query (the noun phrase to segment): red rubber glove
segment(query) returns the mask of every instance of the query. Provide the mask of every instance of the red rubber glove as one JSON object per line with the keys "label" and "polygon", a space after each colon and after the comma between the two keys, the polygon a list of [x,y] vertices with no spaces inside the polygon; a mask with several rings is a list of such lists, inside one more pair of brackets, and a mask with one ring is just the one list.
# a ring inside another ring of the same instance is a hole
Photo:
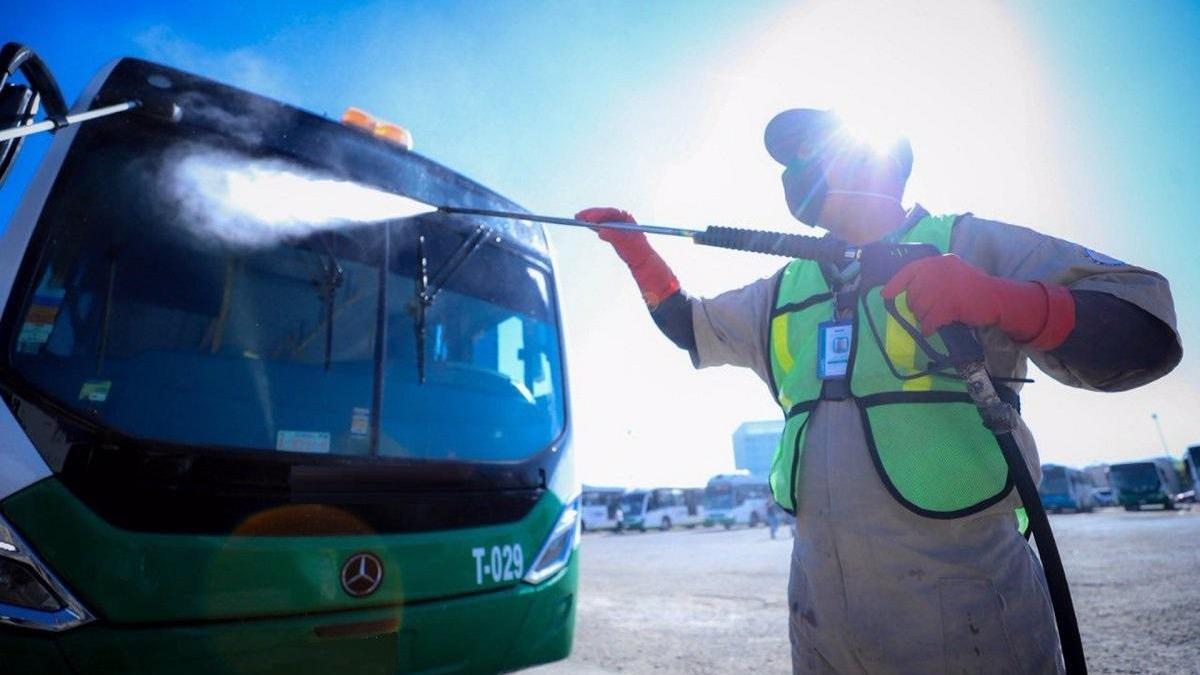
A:
{"label": "red rubber glove", "polygon": [[[669,296],[680,290],[680,284],[671,270],[651,247],[644,233],[599,227],[595,229],[601,239],[611,244],[619,256],[629,267],[647,305],[652,309]],[[592,223],[617,222],[635,223],[634,218],[625,211],[613,208],[597,207],[583,210],[574,215],[576,219]]]}
{"label": "red rubber glove", "polygon": [[1033,281],[1025,282],[992,276],[952,254],[920,259],[905,266],[885,285],[881,295],[886,299],[895,298],[900,292],[907,292],[906,303],[919,321],[922,333],[928,336],[947,324],[957,321],[975,327],[996,326],[1013,340],[1039,351],[1046,351],[1059,346],[1073,329],[1075,322],[1075,307],[1073,298],[1066,287]]}

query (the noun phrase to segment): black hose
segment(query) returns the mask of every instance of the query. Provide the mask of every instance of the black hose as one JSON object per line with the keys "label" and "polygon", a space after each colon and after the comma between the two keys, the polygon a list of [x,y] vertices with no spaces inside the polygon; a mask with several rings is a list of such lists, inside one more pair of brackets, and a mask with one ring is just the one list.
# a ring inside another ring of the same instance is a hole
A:
{"label": "black hose", "polygon": [[1067,675],[1086,675],[1087,669],[1076,616],[1065,572],[1049,521],[1033,479],[1012,433],[1018,419],[1015,409],[999,397],[985,366],[982,348],[968,327],[958,322],[940,329],[939,333],[947,347],[950,360],[966,383],[968,393],[975,404],[986,427],[994,434],[1029,521],[1029,529],[1035,539],[1054,613]]}
{"label": "black hose", "polygon": [[1029,527],[1035,541],[1046,579],[1063,653],[1067,675],[1086,675],[1087,668],[1073,602],[1065,572],[1056,542],[1045,510],[1034,482],[1011,432],[995,434],[1029,521]]}

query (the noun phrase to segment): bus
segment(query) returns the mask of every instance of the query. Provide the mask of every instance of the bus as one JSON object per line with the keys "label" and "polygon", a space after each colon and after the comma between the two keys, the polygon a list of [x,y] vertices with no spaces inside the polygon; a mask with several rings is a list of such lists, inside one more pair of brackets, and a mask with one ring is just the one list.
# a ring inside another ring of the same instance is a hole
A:
{"label": "bus", "polygon": [[615,487],[597,487],[584,485],[582,489],[581,526],[584,531],[589,531],[611,529],[622,529],[622,513],[620,507],[621,498],[625,492],[625,488]]}
{"label": "bus", "polygon": [[142,97],[170,96],[182,114],[165,120],[134,111],[60,128],[0,242],[0,658],[12,673],[282,673],[498,672],[566,658],[571,647],[577,602],[579,514],[559,308],[551,252],[540,225],[432,214],[330,227],[305,221],[305,194],[291,194],[292,203],[228,179],[219,186],[301,219],[208,221],[221,214],[190,207],[199,194],[179,189],[173,171],[195,158],[219,179],[247,169],[317,176],[316,186],[360,186],[429,203],[510,210],[520,207],[491,190],[378,135],[195,75],[126,57],[101,70],[75,105],[76,112]]}
{"label": "bus", "polygon": [[720,474],[710,479],[705,489],[705,509],[707,516],[707,524],[721,525],[728,529],[736,525],[744,525],[753,527],[766,522],[767,511],[771,498],[767,479],[745,474]]}
{"label": "bus", "polygon": [[1187,480],[1185,485],[1186,491],[1191,491],[1193,500],[1200,494],[1200,445],[1194,445],[1187,448],[1184,454],[1183,460],[1183,464]]}
{"label": "bus", "polygon": [[1182,491],[1178,472],[1171,457],[1157,457],[1149,460],[1110,465],[1110,481],[1116,489],[1118,502],[1128,511],[1135,511],[1148,504],[1157,504],[1168,510],[1174,509],[1178,496]]}
{"label": "bus", "polygon": [[1083,471],[1069,467],[1045,463],[1042,467],[1042,481],[1038,488],[1043,506],[1049,512],[1059,513],[1065,510],[1070,510],[1077,513],[1085,512],[1090,513],[1095,505],[1092,485]]}
{"label": "bus", "polygon": [[658,488],[631,490],[622,497],[621,502],[624,529],[636,529],[644,533],[648,528],[657,528],[664,531],[680,525],[691,528],[704,523],[703,490],[698,488],[677,488],[662,487]]}

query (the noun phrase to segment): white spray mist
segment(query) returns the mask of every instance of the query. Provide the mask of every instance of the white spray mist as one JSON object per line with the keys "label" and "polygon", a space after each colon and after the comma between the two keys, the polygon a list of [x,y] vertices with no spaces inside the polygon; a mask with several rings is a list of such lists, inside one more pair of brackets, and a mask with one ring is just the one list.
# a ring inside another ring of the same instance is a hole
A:
{"label": "white spray mist", "polygon": [[266,247],[281,241],[347,225],[404,218],[434,211],[434,207],[416,200],[351,182],[320,175],[297,164],[278,159],[259,159],[233,153],[202,149],[168,156],[166,171],[168,186],[182,208],[181,220],[196,236],[242,247]]}

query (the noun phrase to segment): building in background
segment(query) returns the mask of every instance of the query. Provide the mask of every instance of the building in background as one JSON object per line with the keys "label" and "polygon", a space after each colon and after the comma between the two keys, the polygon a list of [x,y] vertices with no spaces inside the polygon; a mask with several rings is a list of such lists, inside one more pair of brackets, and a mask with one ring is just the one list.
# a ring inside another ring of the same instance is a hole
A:
{"label": "building in background", "polygon": [[784,424],[782,420],[745,422],[733,433],[733,444],[735,468],[747,471],[753,476],[765,478],[769,476],[772,459],[782,433]]}

